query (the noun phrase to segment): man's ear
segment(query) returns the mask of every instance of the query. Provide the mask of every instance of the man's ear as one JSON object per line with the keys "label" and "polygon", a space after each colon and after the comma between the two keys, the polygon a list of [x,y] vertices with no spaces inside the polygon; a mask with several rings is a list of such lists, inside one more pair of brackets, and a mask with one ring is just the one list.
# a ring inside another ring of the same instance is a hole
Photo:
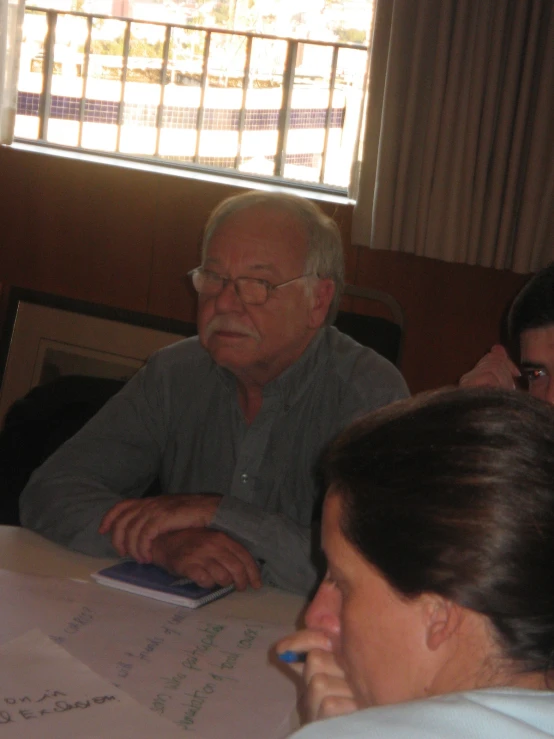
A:
{"label": "man's ear", "polygon": [[309,327],[317,329],[324,324],[330,305],[335,294],[336,287],[334,281],[329,278],[320,278],[315,284],[312,296],[312,304],[309,319]]}
{"label": "man's ear", "polygon": [[457,604],[441,596],[435,594],[431,594],[426,597],[426,602],[424,605],[424,615],[426,631],[426,643],[429,650],[435,651],[457,633],[463,618],[463,609]]}

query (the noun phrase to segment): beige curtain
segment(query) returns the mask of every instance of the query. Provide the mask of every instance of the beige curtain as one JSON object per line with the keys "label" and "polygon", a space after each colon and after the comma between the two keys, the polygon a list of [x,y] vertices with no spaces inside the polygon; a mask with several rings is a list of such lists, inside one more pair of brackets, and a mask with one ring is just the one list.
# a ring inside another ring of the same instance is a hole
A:
{"label": "beige curtain", "polygon": [[451,261],[529,272],[554,259],[554,0],[378,0],[372,51],[367,115],[357,196],[353,222],[353,242],[379,249],[394,250]]}

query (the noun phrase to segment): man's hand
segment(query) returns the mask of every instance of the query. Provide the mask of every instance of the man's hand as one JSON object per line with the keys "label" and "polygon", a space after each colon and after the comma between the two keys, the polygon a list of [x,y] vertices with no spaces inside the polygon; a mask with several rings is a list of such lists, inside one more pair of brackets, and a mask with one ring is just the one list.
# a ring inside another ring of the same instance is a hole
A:
{"label": "man's hand", "polygon": [[301,717],[303,722],[307,722],[351,713],[362,708],[357,702],[342,670],[335,659],[329,638],[322,632],[312,629],[304,629],[281,640],[277,645],[277,653],[291,651],[306,655],[305,664],[295,663],[290,665],[295,671],[301,674],[306,687],[301,706]]}
{"label": "man's hand", "polygon": [[222,586],[234,584],[237,590],[244,590],[249,586],[256,588],[261,587],[261,578],[258,566],[248,551],[241,545],[223,532],[207,529],[192,528],[187,530],[161,534],[153,543],[153,562],[176,574],[187,577],[204,587],[212,587],[217,584]]}
{"label": "man's hand", "polygon": [[164,495],[152,498],[128,499],[116,504],[106,513],[99,527],[99,534],[111,533],[112,544],[120,556],[129,556],[142,563],[152,562],[152,543],[156,537],[162,534],[194,527],[198,528],[208,526],[214,516],[221,499],[221,495]]}
{"label": "man's hand", "polygon": [[461,377],[459,385],[462,387],[477,387],[482,386],[509,389],[516,389],[516,379],[521,376],[519,369],[510,359],[504,347],[500,345],[494,345],[489,353],[482,357],[473,369]]}

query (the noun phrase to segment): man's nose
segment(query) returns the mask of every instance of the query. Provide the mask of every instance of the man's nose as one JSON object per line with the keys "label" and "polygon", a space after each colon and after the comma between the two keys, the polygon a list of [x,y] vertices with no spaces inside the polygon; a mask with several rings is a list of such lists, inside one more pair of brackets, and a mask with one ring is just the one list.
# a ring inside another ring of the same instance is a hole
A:
{"label": "man's nose", "polygon": [[229,280],[223,286],[222,290],[216,298],[216,302],[215,307],[218,312],[242,312],[244,306],[238,295],[236,288],[235,283]]}
{"label": "man's nose", "polygon": [[336,634],[340,631],[340,623],[339,618],[341,599],[340,593],[334,584],[328,580],[324,580],[319,587],[314,598],[307,610],[305,616],[305,624],[309,628]]}

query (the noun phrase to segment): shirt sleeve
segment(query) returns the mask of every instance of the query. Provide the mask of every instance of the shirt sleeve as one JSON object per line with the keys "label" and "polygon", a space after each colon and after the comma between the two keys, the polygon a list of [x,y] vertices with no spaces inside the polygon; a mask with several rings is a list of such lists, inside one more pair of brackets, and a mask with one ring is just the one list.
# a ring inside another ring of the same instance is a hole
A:
{"label": "shirt sleeve", "polygon": [[62,446],[34,472],[20,496],[20,518],[23,525],[63,545],[92,556],[116,556],[109,536],[100,536],[98,529],[103,516],[114,505],[122,499],[141,496],[157,476],[161,457],[160,444],[164,433],[161,415],[155,406],[156,395],[144,392],[144,370],[141,370],[72,438]]}

